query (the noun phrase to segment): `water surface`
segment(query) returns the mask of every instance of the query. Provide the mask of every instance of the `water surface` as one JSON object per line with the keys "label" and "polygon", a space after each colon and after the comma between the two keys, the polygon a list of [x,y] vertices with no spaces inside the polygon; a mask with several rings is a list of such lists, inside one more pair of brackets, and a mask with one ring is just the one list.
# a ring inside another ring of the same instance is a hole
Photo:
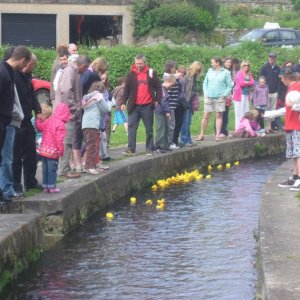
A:
{"label": "water surface", "polygon": [[[111,222],[105,222],[104,213],[98,213],[82,227],[66,237],[53,248],[42,256],[41,260],[28,271],[22,274],[7,294],[3,295],[3,299],[53,299],[57,300],[76,299],[189,299],[207,299],[230,300],[255,299],[257,276],[255,266],[257,244],[255,238],[259,222],[260,197],[263,184],[282,161],[282,157],[262,160],[241,162],[240,166],[212,172],[213,179],[194,182],[154,194],[148,189],[137,195],[137,206],[129,206],[129,196],[111,208],[116,218]],[[143,205],[146,199],[158,199],[163,197],[168,201],[164,211],[157,211],[154,205],[150,207]]]}

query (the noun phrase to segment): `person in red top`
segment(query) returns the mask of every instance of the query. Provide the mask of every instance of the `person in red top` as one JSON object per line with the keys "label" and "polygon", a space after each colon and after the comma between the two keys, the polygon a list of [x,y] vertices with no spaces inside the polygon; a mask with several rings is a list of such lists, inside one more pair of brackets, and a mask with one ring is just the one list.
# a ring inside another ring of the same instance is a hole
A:
{"label": "person in red top", "polygon": [[[286,143],[286,158],[293,158],[293,176],[286,181],[277,185],[280,187],[288,187],[292,190],[299,191],[300,189],[300,129],[299,112],[292,109],[288,103],[285,103],[286,110],[285,119]],[[286,68],[281,71],[280,76],[281,80],[286,87],[287,85],[287,94],[292,91],[300,91],[300,82],[296,81],[296,76],[293,72],[291,68]]]}
{"label": "person in red top", "polygon": [[154,150],[153,131],[154,107],[156,102],[160,104],[162,96],[162,88],[160,80],[155,71],[146,65],[146,59],[143,53],[135,56],[135,62],[132,66],[130,71],[127,76],[124,89],[123,98],[120,102],[122,110],[125,110],[125,106],[127,103],[128,119],[128,149],[122,153],[127,156],[129,156],[134,154],[136,150],[136,135],[140,120],[142,118],[146,131],[146,154],[151,156]]}
{"label": "person in red top", "polygon": [[43,115],[41,114],[38,115],[36,121],[36,127],[38,131],[42,132],[42,141],[40,146],[38,150],[42,160],[43,187],[45,192],[55,193],[61,191],[56,186],[57,173],[58,163],[59,157],[62,157],[64,153],[64,139],[66,135],[66,130],[65,125],[70,119],[71,114],[69,109],[67,105],[63,103],[59,103],[55,108],[52,116],[45,120],[43,120]]}

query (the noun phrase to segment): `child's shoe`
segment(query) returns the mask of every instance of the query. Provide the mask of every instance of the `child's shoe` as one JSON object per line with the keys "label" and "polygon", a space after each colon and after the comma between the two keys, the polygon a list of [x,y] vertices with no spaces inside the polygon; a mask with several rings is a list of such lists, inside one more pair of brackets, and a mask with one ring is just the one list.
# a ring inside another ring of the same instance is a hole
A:
{"label": "child's shoe", "polygon": [[48,188],[44,188],[43,191],[45,193],[49,193],[50,190]]}
{"label": "child's shoe", "polygon": [[57,188],[53,188],[49,189],[49,193],[56,193],[60,192],[60,189],[56,187]]}

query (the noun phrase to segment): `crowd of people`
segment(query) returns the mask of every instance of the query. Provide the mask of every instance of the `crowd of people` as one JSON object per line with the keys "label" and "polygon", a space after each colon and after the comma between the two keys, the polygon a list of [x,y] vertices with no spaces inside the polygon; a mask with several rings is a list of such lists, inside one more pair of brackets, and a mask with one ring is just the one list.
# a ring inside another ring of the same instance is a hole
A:
{"label": "crowd of people", "polygon": [[[190,130],[193,114],[199,110],[199,92],[198,79],[203,71],[202,63],[196,60],[189,66],[182,66],[171,60],[166,60],[162,78],[147,64],[146,57],[142,54],[136,55],[127,76],[120,77],[114,91],[110,88],[108,75],[109,63],[100,56],[92,61],[85,55],[79,55],[76,44],[60,45],[57,49],[57,56],[51,68],[51,80],[50,103],[40,104],[35,97],[32,82],[32,73],[37,63],[37,57],[24,46],[12,47],[8,48],[0,64],[0,200],[6,202],[23,196],[23,192],[33,188],[40,188],[46,193],[56,193],[60,191],[56,184],[58,176],[78,179],[83,171],[96,176],[110,167],[102,161],[109,161],[108,145],[112,134],[116,131],[119,125],[123,125],[128,136],[128,148],[122,153],[126,156],[133,156],[136,151],[136,141],[139,124],[142,119],[146,133],[146,155],[150,156],[156,153],[164,153],[184,147],[192,147],[195,143],[204,141],[210,117],[215,112],[215,138],[216,142],[236,136],[249,138],[283,130],[281,118],[267,119],[265,129],[264,112],[286,107],[285,124],[284,128],[287,133],[287,157],[294,159],[294,172],[292,177],[280,186],[289,187],[300,190],[300,131],[299,112],[285,102],[286,94],[291,91],[300,91],[300,84],[297,77],[299,65],[294,65],[289,60],[280,67],[276,64],[276,53],[269,53],[268,60],[262,67],[258,79],[251,74],[251,63],[247,59],[239,63],[239,59],[228,57],[224,58],[214,57],[203,81],[204,111],[198,136],[193,141]],[[230,106],[234,104],[234,131],[228,132]],[[42,184],[36,180],[37,160],[42,160]],[[111,119],[114,108],[113,125]],[[156,125],[154,134],[154,117]]]}

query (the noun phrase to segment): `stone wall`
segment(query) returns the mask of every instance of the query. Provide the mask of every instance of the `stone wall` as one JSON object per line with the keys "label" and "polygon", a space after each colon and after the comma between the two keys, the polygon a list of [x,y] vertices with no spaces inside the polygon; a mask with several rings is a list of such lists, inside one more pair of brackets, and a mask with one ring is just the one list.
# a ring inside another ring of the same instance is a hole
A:
{"label": "stone wall", "polygon": [[216,0],[221,4],[246,4],[263,5],[291,5],[291,1],[289,0],[253,0],[255,1],[247,0]]}

